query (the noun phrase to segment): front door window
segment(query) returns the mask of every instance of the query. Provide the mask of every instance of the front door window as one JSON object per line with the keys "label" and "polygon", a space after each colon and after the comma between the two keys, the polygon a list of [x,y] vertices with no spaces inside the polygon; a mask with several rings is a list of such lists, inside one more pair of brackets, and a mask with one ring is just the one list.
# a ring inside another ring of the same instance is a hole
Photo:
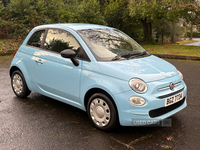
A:
{"label": "front door window", "polygon": [[47,35],[46,39],[44,43],[44,48],[45,50],[49,50],[51,51],[60,53],[63,50],[67,49],[71,49],[75,51],[80,47],[79,43],[76,40],[71,34],[65,31],[56,29],[49,29]]}

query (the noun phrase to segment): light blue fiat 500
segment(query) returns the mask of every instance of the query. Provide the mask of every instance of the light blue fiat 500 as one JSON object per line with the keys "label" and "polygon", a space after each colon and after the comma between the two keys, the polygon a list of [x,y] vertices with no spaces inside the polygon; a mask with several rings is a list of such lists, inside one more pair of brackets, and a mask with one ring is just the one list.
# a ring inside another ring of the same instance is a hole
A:
{"label": "light blue fiat 500", "polygon": [[16,53],[12,61],[10,68],[11,85],[16,96],[22,98],[26,97],[33,91],[71,105],[86,111],[92,123],[99,129],[107,131],[112,129],[118,123],[123,126],[131,126],[140,125],[140,121],[148,123],[162,120],[178,112],[186,107],[187,88],[183,80],[183,75],[171,64],[163,60],[148,53],[132,39],[122,32],[114,28],[99,25],[85,24],[49,24],[35,27],[28,35]]}

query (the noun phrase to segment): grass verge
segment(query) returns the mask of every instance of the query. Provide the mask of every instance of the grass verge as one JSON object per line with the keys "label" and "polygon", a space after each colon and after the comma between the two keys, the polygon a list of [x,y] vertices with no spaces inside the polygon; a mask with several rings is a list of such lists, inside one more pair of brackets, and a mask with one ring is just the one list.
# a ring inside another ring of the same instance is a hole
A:
{"label": "grass verge", "polygon": [[175,55],[192,56],[200,57],[200,46],[184,46],[176,44],[165,44],[167,45],[162,46],[164,45],[142,45],[143,48],[148,52],[154,54],[164,54]]}
{"label": "grass verge", "polygon": [[197,42],[199,41],[192,40],[188,39],[190,40],[182,40],[175,42],[180,45],[188,44],[196,42]]}
{"label": "grass verge", "polygon": [[2,39],[4,40],[0,40],[0,51],[11,50],[17,50],[22,43],[23,41],[23,39]]}

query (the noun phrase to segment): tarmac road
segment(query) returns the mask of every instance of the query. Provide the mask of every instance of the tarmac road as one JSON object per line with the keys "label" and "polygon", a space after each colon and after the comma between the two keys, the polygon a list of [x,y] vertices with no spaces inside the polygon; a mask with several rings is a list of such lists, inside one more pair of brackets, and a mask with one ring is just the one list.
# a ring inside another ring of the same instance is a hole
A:
{"label": "tarmac road", "polygon": [[200,46],[200,38],[194,38],[192,39],[199,42],[189,43],[191,44],[185,44],[185,46]]}
{"label": "tarmac road", "polygon": [[8,65],[0,65],[0,150],[89,150],[124,150],[128,149],[135,150],[161,149],[192,150],[199,150],[200,144],[200,102],[199,89],[200,81],[199,77],[200,71],[200,61],[189,61],[168,59],[168,61],[175,65],[184,75],[184,79],[188,87],[188,100],[187,98],[188,105],[185,109],[171,117],[172,127],[117,127],[113,132],[103,132],[95,129],[89,120],[86,113],[71,106],[33,92],[31,94],[28,98],[24,99],[17,98],[12,91],[10,84],[10,79],[8,73]]}

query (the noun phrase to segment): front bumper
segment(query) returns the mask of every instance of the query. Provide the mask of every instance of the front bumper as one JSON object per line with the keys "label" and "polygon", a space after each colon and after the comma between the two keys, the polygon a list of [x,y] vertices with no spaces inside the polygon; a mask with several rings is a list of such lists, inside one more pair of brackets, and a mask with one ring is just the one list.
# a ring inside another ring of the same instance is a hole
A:
{"label": "front bumper", "polygon": [[[119,117],[119,121],[122,126],[137,126],[141,124],[137,124],[134,122],[157,122],[167,118],[173,115],[186,107],[187,105],[186,98],[187,100],[187,88],[183,80],[182,81],[179,76],[174,76],[174,77],[162,80],[155,82],[147,83],[148,87],[148,91],[144,94],[138,94],[131,90],[123,93],[117,94],[114,96],[115,100],[118,110]],[[178,102],[175,103],[166,107],[165,106],[165,99],[182,92],[183,92],[183,99]],[[135,106],[131,104],[130,105],[129,98],[133,96],[139,96],[145,99],[146,103],[142,106]],[[171,82],[176,83],[180,82],[181,81],[181,84],[180,84],[173,89],[173,91],[169,89],[165,89],[161,91],[157,91],[162,87],[165,87],[171,83]]]}

